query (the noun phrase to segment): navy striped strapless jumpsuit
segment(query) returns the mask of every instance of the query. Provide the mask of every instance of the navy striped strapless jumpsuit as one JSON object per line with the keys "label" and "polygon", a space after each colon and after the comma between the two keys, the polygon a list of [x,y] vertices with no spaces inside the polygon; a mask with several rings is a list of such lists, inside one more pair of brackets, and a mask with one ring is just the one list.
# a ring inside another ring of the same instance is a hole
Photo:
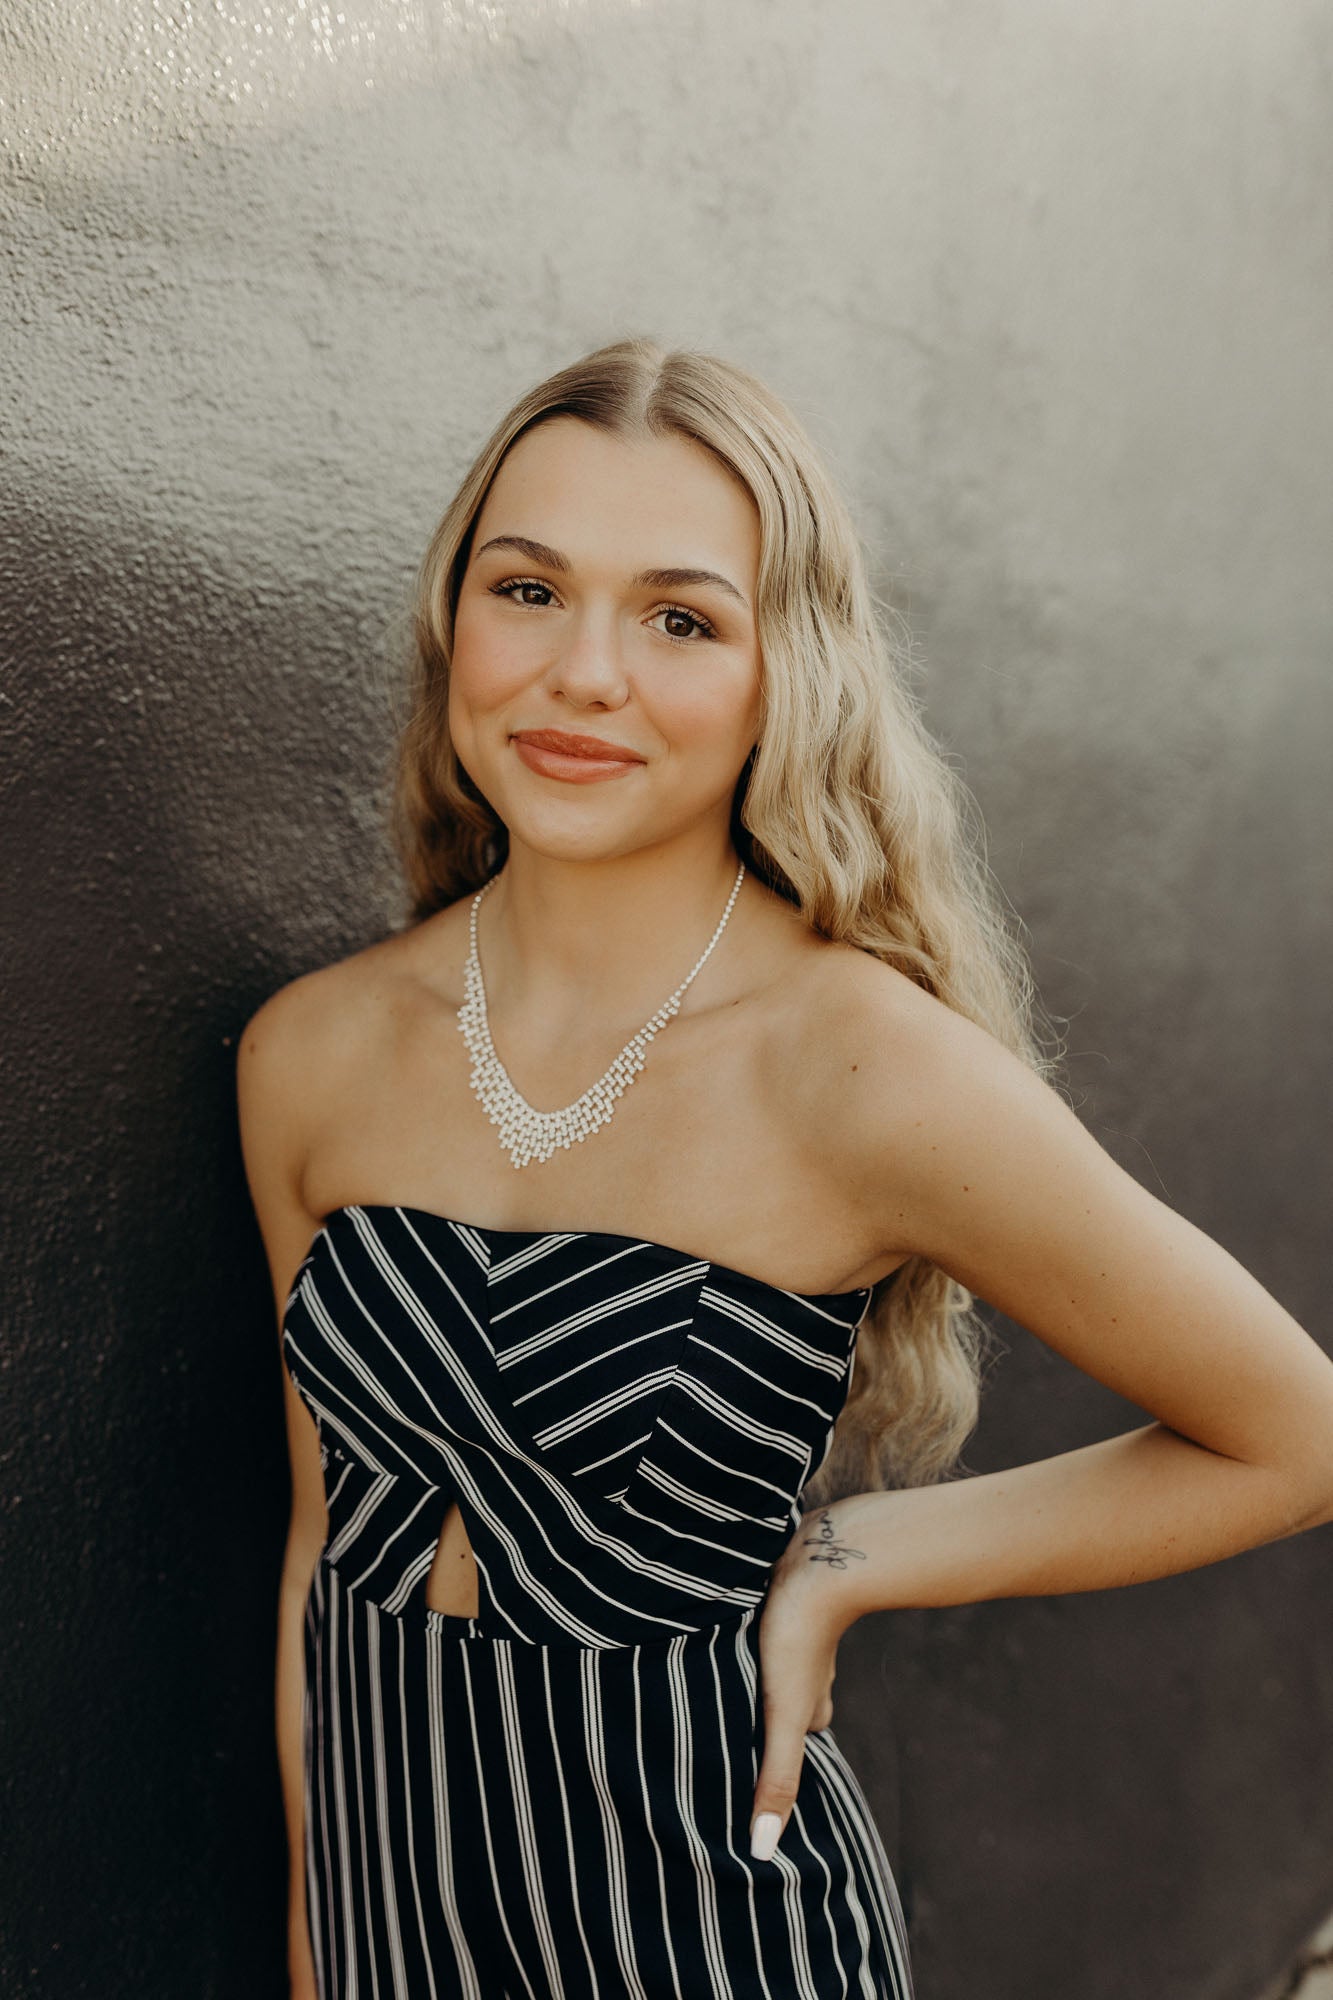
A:
{"label": "navy striped strapless jumpsuit", "polygon": [[[804,1297],[659,1244],[612,1234],[505,1232],[387,1203],[335,1209],[313,1240],[284,1307],[282,1357],[319,1429],[330,1525],[305,1605],[305,1859],[312,1946],[322,2000],[907,2000],[912,1991],[900,1903],[869,1807],[829,1728],[807,1732],[798,1796],[771,1861],[750,1858],[748,1830],[764,1735],[757,1625],[770,1570],[797,1528],[800,1490],[826,1456],[870,1290]],[[456,1500],[476,1559],[478,1614],[443,1614],[425,1604],[427,1581],[444,1517]]]}

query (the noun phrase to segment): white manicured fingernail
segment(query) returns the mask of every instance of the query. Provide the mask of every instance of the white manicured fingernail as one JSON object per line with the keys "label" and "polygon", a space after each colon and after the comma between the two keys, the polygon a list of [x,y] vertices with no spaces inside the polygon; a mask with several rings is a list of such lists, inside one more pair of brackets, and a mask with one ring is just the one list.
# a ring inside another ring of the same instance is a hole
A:
{"label": "white manicured fingernail", "polygon": [[781,1828],[781,1816],[775,1812],[765,1811],[757,1816],[752,1829],[750,1851],[752,1857],[766,1860],[772,1858]]}

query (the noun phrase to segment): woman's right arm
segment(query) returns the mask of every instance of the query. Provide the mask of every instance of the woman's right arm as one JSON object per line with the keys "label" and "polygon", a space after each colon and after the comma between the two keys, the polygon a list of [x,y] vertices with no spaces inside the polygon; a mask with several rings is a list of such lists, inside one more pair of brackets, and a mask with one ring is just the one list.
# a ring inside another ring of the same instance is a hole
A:
{"label": "woman's right arm", "polygon": [[[300,1193],[304,1155],[297,1115],[303,1102],[302,1057],[308,1054],[309,982],[303,978],[273,995],[248,1022],[240,1039],[237,1069],[238,1113],[247,1180],[268,1258],[280,1333],[283,1308],[319,1223],[305,1209]],[[318,1430],[280,1359],[291,1475],[291,1508],[277,1610],[275,1697],[276,1739],[288,1845],[288,1960],[291,2000],[318,2000],[306,1898],[304,1776],[304,1607],[315,1564],[326,1539],[328,1526]]]}
{"label": "woman's right arm", "polygon": [[279,1590],[275,1690],[276,1739],[288,1841],[288,1958],[291,2000],[318,2000],[308,1922],[305,1871],[304,1742],[304,1609],[311,1578],[328,1530],[317,1433],[309,1415],[284,1370],[288,1433],[292,1467],[293,1503]]}

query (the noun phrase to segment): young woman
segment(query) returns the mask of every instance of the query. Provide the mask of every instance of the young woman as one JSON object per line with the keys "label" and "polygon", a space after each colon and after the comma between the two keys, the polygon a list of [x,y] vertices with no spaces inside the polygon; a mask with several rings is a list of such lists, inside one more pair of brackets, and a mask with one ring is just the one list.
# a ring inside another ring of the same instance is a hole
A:
{"label": "young woman", "polygon": [[[870,1811],[829,1727],[838,1640],[866,1610],[1109,1587],[1202,1564],[1333,1517],[1333,1367],[1275,1300],[1224,1251],[1111,1162],[1054,1089],[1024,960],[979,855],[968,797],[925,730],[874,615],[856,535],[806,436],[758,381],[719,360],[630,340],[599,350],[531,391],[492,433],[441,521],[421,570],[414,702],[403,731],[394,820],[412,900],[407,927],[276,992],[244,1032],[238,1082],[246,1163],[280,1311],[294,1495],[279,1619],[276,1719],[291,1838],[291,1991],[331,1996],[904,1998],[912,1989],[900,1907]],[[1005,1473],[946,1480],[976,1416],[976,1294],[1156,1418],[1124,1435]]]}

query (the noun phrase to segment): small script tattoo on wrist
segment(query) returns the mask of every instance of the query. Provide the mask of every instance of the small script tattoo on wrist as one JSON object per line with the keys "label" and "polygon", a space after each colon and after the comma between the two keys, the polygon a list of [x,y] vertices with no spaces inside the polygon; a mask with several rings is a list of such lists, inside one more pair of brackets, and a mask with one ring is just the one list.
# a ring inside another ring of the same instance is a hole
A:
{"label": "small script tattoo on wrist", "polygon": [[811,1549],[809,1560],[826,1562],[838,1568],[846,1568],[847,1558],[865,1559],[866,1552],[836,1540],[832,1514],[826,1509],[819,1514],[816,1534],[803,1536],[804,1545]]}

